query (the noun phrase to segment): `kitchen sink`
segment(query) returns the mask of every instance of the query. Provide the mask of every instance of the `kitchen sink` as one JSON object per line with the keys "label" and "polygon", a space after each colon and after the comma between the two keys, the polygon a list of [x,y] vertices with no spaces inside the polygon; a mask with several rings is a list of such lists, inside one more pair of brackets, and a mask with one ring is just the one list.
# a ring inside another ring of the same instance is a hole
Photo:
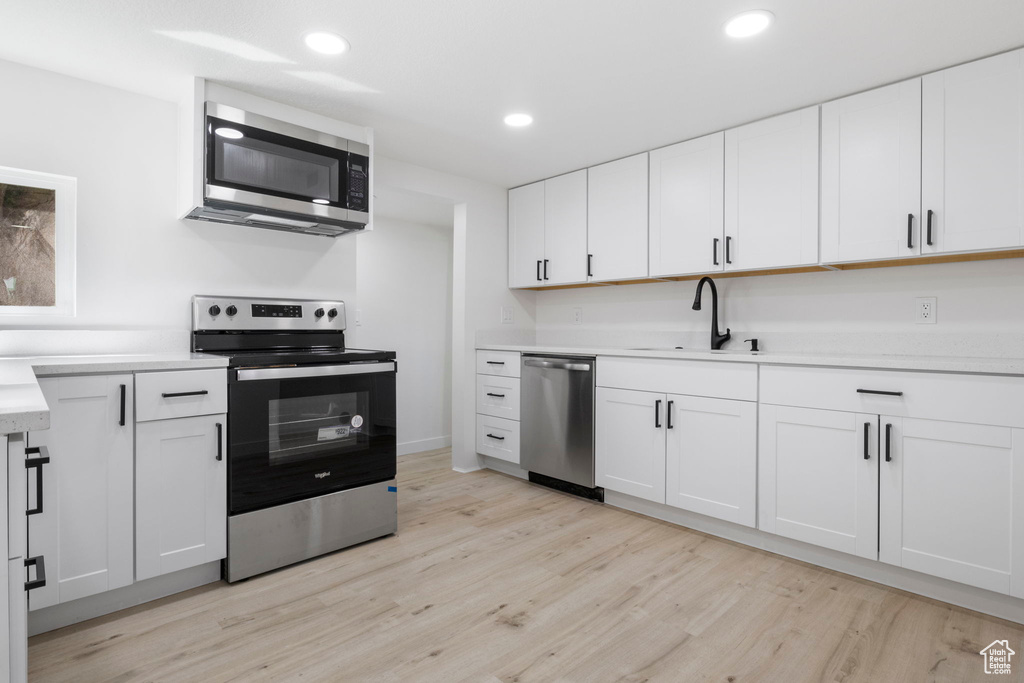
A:
{"label": "kitchen sink", "polygon": [[629,348],[626,350],[645,351],[667,351],[684,350],[684,347],[680,346],[675,346],[673,347],[635,347]]}

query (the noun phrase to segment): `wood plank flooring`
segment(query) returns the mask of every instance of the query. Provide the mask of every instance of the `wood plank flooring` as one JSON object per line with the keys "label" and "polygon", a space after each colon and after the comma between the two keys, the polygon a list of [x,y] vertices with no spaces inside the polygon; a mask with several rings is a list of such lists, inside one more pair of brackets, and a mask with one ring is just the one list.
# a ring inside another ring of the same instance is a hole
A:
{"label": "wood plank flooring", "polygon": [[[379,681],[383,682],[722,681],[726,683],[828,681],[985,681],[980,648],[1005,638],[1024,660],[1024,627],[743,546],[627,512],[563,495],[488,470],[463,475],[451,471],[448,450],[399,458],[399,534],[230,586],[215,584],[36,637],[30,640],[30,681]],[[1014,661],[1014,675],[1000,680],[1023,680],[1024,661]]]}

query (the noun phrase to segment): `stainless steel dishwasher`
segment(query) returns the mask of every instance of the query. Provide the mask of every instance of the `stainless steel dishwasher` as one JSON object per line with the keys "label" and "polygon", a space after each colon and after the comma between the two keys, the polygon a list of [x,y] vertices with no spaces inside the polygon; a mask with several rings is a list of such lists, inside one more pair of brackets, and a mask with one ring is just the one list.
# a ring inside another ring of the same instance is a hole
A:
{"label": "stainless steel dishwasher", "polygon": [[594,444],[595,357],[589,356],[523,355],[521,373],[521,468],[528,470],[531,481],[589,498],[603,501],[603,489],[595,488]]}

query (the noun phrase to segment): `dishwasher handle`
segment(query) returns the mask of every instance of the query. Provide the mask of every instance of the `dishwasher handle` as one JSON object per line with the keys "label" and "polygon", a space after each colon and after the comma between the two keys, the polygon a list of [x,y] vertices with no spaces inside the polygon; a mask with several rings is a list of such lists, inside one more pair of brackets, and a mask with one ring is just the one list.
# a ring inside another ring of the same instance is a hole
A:
{"label": "dishwasher handle", "polygon": [[593,367],[590,363],[559,360],[545,360],[537,358],[524,358],[523,363],[527,366],[548,369],[555,369],[573,371],[580,371],[589,372]]}

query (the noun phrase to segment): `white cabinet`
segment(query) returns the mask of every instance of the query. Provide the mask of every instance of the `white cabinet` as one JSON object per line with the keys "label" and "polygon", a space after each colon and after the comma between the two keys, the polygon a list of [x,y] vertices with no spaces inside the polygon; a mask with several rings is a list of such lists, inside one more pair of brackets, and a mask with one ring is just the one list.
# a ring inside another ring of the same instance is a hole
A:
{"label": "white cabinet", "polygon": [[821,261],[827,263],[907,257],[920,254],[921,245],[921,79],[913,79],[824,104],[821,109]]}
{"label": "white cabinet", "polygon": [[871,559],[878,559],[878,466],[877,415],[761,404],[760,409],[759,442],[759,505],[758,528],[764,531]]}
{"label": "white cabinet", "polygon": [[665,503],[665,467],[666,449],[664,428],[666,398],[664,394],[602,387],[596,389],[595,412],[595,480],[597,486],[659,503]]}
{"label": "white cabinet", "polygon": [[509,191],[509,287],[530,287],[587,282],[587,170],[581,170],[518,188]]}
{"label": "white cabinet", "polygon": [[653,277],[692,273],[721,271],[724,266],[724,211],[723,204],[724,182],[724,134],[720,132],[653,151],[650,155],[649,275]]}
{"label": "white cabinet", "polygon": [[818,263],[819,108],[815,106],[725,131],[725,270],[730,271],[805,265]]}
{"label": "white cabinet", "polygon": [[643,278],[648,275],[648,153],[643,153],[587,169],[588,178],[587,211],[588,276],[590,281],[621,280]]}
{"label": "white cabinet", "polygon": [[882,416],[882,457],[880,477],[880,561],[1006,594],[1024,597],[1024,511],[1019,503],[1024,497],[1024,430],[1005,427]]}
{"label": "white cabinet", "polygon": [[226,476],[224,414],[138,423],[137,425],[136,560],[136,579],[142,580],[220,559],[226,556]]}
{"label": "white cabinet", "polygon": [[476,453],[496,458],[518,465],[520,460],[520,385],[521,357],[519,352],[477,350]]}
{"label": "white cabinet", "polygon": [[751,527],[756,526],[757,440],[757,404],[752,402],[689,396],[668,395],[667,400],[666,504]]}
{"label": "white cabinet", "polygon": [[[925,237],[922,249],[924,254],[1005,248],[1020,245],[1024,234],[1024,51],[1019,50],[923,76],[922,107],[922,207],[925,213]],[[931,240],[927,228],[929,211],[931,215]]]}
{"label": "white cabinet", "polygon": [[45,557],[47,584],[29,593],[29,607],[34,610],[129,585],[133,582],[133,499],[134,477],[133,450],[133,375],[122,375],[43,378],[39,383],[50,411],[50,429],[29,434],[29,447],[46,446],[51,461],[42,467],[43,497],[37,501],[35,485],[28,488],[28,508],[42,510],[28,517],[28,555]]}

